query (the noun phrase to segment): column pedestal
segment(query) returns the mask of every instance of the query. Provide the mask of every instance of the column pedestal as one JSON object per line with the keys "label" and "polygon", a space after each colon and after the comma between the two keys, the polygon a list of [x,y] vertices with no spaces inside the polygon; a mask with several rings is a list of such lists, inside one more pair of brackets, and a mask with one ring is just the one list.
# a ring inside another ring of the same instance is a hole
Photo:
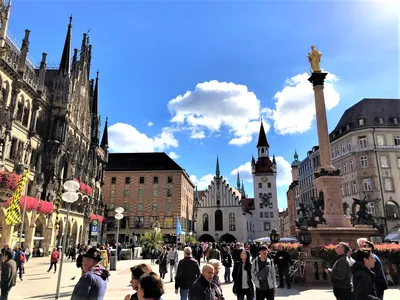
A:
{"label": "column pedestal", "polygon": [[324,196],[325,212],[324,216],[329,227],[352,227],[350,217],[348,217],[344,214],[343,209],[341,189],[342,176],[320,176],[314,180],[314,186],[317,188],[318,192],[323,192]]}

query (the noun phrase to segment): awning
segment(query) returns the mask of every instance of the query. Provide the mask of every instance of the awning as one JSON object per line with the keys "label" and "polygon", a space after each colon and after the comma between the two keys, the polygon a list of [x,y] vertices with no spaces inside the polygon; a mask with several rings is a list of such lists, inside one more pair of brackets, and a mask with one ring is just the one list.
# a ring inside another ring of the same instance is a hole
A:
{"label": "awning", "polygon": [[385,239],[383,240],[388,241],[400,240],[400,233],[390,233],[392,234],[388,234],[385,238]]}

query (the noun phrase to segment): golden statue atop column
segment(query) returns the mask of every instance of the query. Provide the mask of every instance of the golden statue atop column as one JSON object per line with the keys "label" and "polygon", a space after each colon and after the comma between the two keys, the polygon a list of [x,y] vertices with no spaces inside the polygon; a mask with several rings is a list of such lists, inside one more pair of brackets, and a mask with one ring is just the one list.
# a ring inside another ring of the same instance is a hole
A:
{"label": "golden statue atop column", "polygon": [[320,66],[321,56],[322,58],[322,53],[316,49],[314,45],[312,45],[311,48],[311,52],[308,53],[308,57],[311,67],[311,73],[318,72],[318,73],[321,72]]}

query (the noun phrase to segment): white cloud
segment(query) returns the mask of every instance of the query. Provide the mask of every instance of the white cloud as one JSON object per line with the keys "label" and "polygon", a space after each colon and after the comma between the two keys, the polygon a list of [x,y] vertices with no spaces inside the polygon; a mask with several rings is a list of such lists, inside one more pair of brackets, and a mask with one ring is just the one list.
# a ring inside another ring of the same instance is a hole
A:
{"label": "white cloud", "polygon": [[123,123],[116,123],[108,128],[109,137],[110,141],[110,147],[111,151],[118,152],[148,152],[163,151],[170,148],[174,148],[178,147],[178,141],[174,136],[172,130],[166,127],[162,129],[161,133],[154,137],[149,137],[145,134],[139,132],[136,128],[131,125]]}
{"label": "white cloud", "polygon": [[192,182],[196,185],[197,183],[198,190],[206,190],[211,183],[214,178],[214,176],[213,174],[209,174],[204,176],[199,179],[195,176],[197,175],[191,175],[190,178]]}
{"label": "white cloud", "polygon": [[174,152],[169,152],[169,154],[167,155],[171,156],[169,157],[173,159],[177,159],[181,156]]}
{"label": "white cloud", "polygon": [[191,134],[190,138],[195,139],[204,139],[205,137],[205,132],[203,131],[199,131],[193,130]]}
{"label": "white cloud", "polygon": [[252,174],[251,166],[251,162],[246,162],[245,164],[241,165],[237,168],[231,171],[231,175],[233,176],[237,176],[237,172],[239,172],[240,178],[240,179],[248,182],[252,182],[253,181]]}
{"label": "white cloud", "polygon": [[[191,131],[191,138],[204,138],[206,129],[213,133],[218,131],[223,127],[227,127],[232,135],[229,143],[233,145],[242,145],[251,142],[253,134],[258,133],[259,128],[260,108],[260,102],[254,93],[249,91],[247,86],[233,83],[221,82],[214,80],[197,84],[194,91],[187,91],[184,95],[180,95],[168,102],[168,109],[173,115],[171,122],[183,125],[186,129]],[[266,125],[265,131],[270,128]]]}
{"label": "white cloud", "polygon": [[277,187],[285,186],[287,187],[291,184],[292,180],[291,169],[291,164],[287,161],[282,156],[278,156],[276,157],[277,169]]}
{"label": "white cloud", "polygon": [[152,122],[148,122],[147,125],[149,127],[153,126],[155,124]]}
{"label": "white cloud", "polygon": [[[302,133],[310,129],[315,115],[314,92],[311,84],[307,79],[309,78],[309,74],[303,73],[286,80],[284,88],[273,96],[276,101],[274,109],[263,109],[263,112],[267,113],[269,118],[273,120],[275,131],[282,135],[287,134]],[[340,96],[334,85],[338,79],[336,75],[328,73],[324,86],[325,101],[327,110],[329,110],[336,106],[339,102]]]}

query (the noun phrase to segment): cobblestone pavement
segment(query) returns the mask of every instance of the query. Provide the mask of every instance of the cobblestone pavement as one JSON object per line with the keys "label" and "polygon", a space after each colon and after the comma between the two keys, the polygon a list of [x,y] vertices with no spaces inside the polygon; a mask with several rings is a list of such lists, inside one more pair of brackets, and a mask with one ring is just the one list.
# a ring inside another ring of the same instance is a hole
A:
{"label": "cobblestone pavement", "polygon": [[[49,258],[33,258],[27,263],[23,282],[18,279],[17,285],[11,290],[9,300],[35,299],[55,299],[55,293],[58,273],[47,273]],[[130,275],[130,267],[139,263],[150,263],[150,260],[135,260],[133,261],[122,261],[118,262],[117,271],[111,271],[111,275],[105,300],[123,300],[126,294],[132,293],[132,289],[129,285]],[[307,300],[311,299],[322,300],[334,300],[331,289],[318,287],[311,290],[304,290],[304,287],[300,288],[295,286],[291,289],[278,289],[278,295],[277,299],[282,299],[291,296],[290,299],[295,300]],[[75,262],[65,261],[63,268],[62,280],[59,299],[69,299],[73,289],[79,278],[80,274],[80,269],[76,269]],[[166,300],[179,299],[179,296],[174,294],[174,284],[170,282],[169,274],[167,274],[165,280],[165,286],[166,294],[162,297]],[[385,295],[385,300],[398,300],[400,297],[400,289],[390,289]],[[232,284],[222,286],[226,300],[235,300],[236,298],[232,292]],[[158,266],[152,266],[157,273]],[[221,270],[222,275],[225,270]],[[74,280],[70,279],[75,276]]]}

